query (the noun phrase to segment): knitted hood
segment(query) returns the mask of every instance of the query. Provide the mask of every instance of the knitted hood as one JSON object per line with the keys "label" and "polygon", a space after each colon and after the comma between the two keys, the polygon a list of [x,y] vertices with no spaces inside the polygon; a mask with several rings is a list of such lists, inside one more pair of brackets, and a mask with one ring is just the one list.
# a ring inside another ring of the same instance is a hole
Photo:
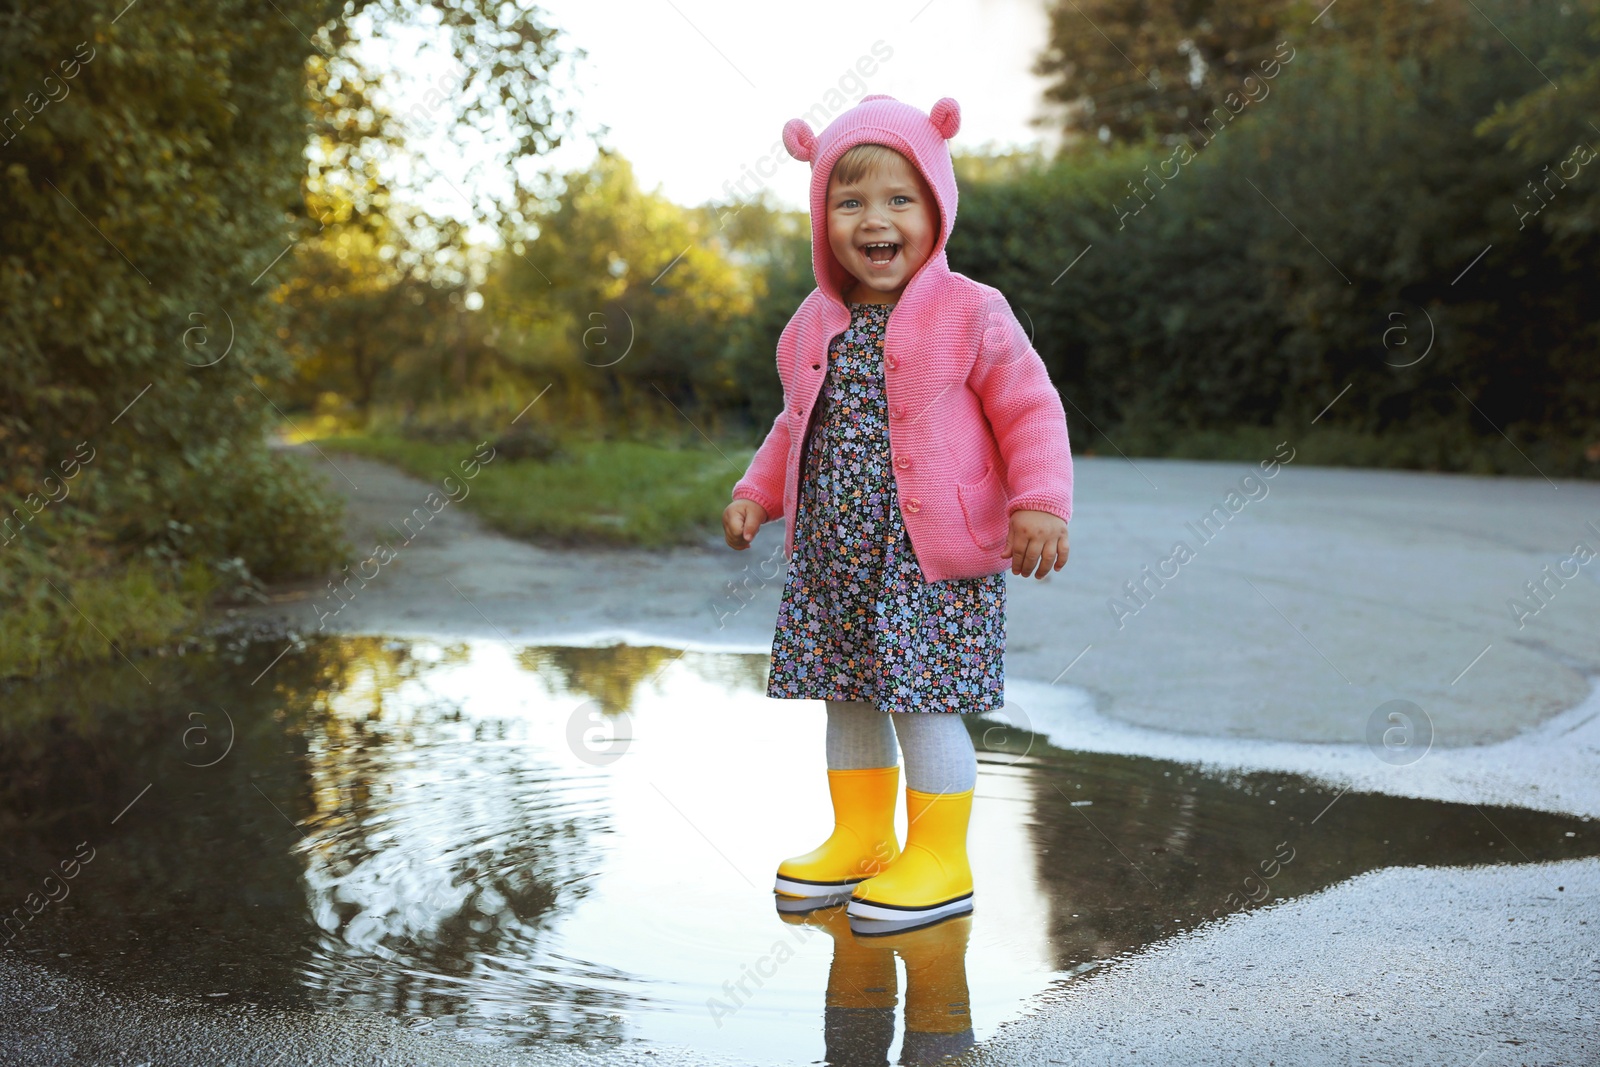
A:
{"label": "knitted hood", "polygon": [[843,308],[844,293],[854,277],[835,259],[829,242],[826,199],[829,179],[835,163],[849,148],[862,143],[881,143],[899,152],[915,165],[934,194],[940,218],[940,232],[935,247],[907,285],[902,300],[927,285],[936,285],[936,277],[948,273],[945,248],[956,217],[957,185],[947,141],[960,130],[960,107],[952,97],[941,98],[928,114],[884,94],[865,95],[856,106],[837,116],[818,136],[803,118],[791,118],[783,128],[783,143],[793,158],[811,163],[810,209],[813,232],[813,267],[819,289]]}

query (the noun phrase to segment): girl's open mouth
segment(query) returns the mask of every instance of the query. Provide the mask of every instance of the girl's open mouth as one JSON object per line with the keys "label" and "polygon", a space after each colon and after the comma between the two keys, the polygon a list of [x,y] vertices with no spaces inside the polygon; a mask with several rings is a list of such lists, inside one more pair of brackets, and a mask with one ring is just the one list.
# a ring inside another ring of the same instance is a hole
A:
{"label": "girl's open mouth", "polygon": [[861,246],[861,252],[875,268],[885,268],[894,263],[900,251],[900,244],[886,243],[873,243]]}

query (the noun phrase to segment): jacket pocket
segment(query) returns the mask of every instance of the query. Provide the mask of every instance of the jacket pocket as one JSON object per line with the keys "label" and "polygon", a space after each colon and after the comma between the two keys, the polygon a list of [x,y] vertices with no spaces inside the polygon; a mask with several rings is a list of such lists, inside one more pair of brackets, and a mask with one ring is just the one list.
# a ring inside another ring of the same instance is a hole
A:
{"label": "jacket pocket", "polygon": [[970,536],[982,548],[988,551],[996,551],[1005,546],[1009,539],[1009,523],[1008,502],[1004,488],[998,475],[991,464],[986,467],[983,475],[978,482],[956,484],[957,493]]}

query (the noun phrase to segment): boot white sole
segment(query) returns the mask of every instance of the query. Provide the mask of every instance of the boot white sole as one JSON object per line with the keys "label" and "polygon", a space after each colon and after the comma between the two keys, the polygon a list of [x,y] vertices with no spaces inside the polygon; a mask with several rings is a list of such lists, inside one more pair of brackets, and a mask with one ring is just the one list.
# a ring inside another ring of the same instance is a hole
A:
{"label": "boot white sole", "polygon": [[865,878],[835,882],[819,882],[794,879],[779,875],[775,878],[775,892],[784,896],[809,900],[839,896],[841,904]]}
{"label": "boot white sole", "polygon": [[973,907],[973,894],[969,892],[959,897],[937,904],[925,906],[905,906],[876,903],[850,898],[846,913],[850,918],[894,923],[898,925],[907,923],[922,924],[971,911]]}
{"label": "boot white sole", "polygon": [[958,920],[972,913],[968,911],[931,919],[921,919],[890,921],[848,917],[848,926],[852,933],[859,937],[865,937],[901,933],[937,926],[947,922]]}

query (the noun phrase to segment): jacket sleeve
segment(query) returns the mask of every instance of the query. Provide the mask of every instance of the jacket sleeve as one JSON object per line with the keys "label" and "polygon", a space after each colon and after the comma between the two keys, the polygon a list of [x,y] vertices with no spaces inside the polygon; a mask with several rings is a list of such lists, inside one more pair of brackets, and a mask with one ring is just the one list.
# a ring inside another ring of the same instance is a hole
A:
{"label": "jacket sleeve", "polygon": [[994,296],[970,380],[995,435],[1005,466],[1009,513],[1023,509],[1045,511],[1071,521],[1073,473],[1067,423],[1060,396],[1049,377],[1047,369],[1003,296]]}
{"label": "jacket sleeve", "polygon": [[785,465],[789,456],[790,438],[788,423],[787,405],[779,413],[765,439],[755,454],[746,473],[733,488],[732,499],[748,499],[758,504],[766,511],[769,520],[782,518],[783,512]]}

